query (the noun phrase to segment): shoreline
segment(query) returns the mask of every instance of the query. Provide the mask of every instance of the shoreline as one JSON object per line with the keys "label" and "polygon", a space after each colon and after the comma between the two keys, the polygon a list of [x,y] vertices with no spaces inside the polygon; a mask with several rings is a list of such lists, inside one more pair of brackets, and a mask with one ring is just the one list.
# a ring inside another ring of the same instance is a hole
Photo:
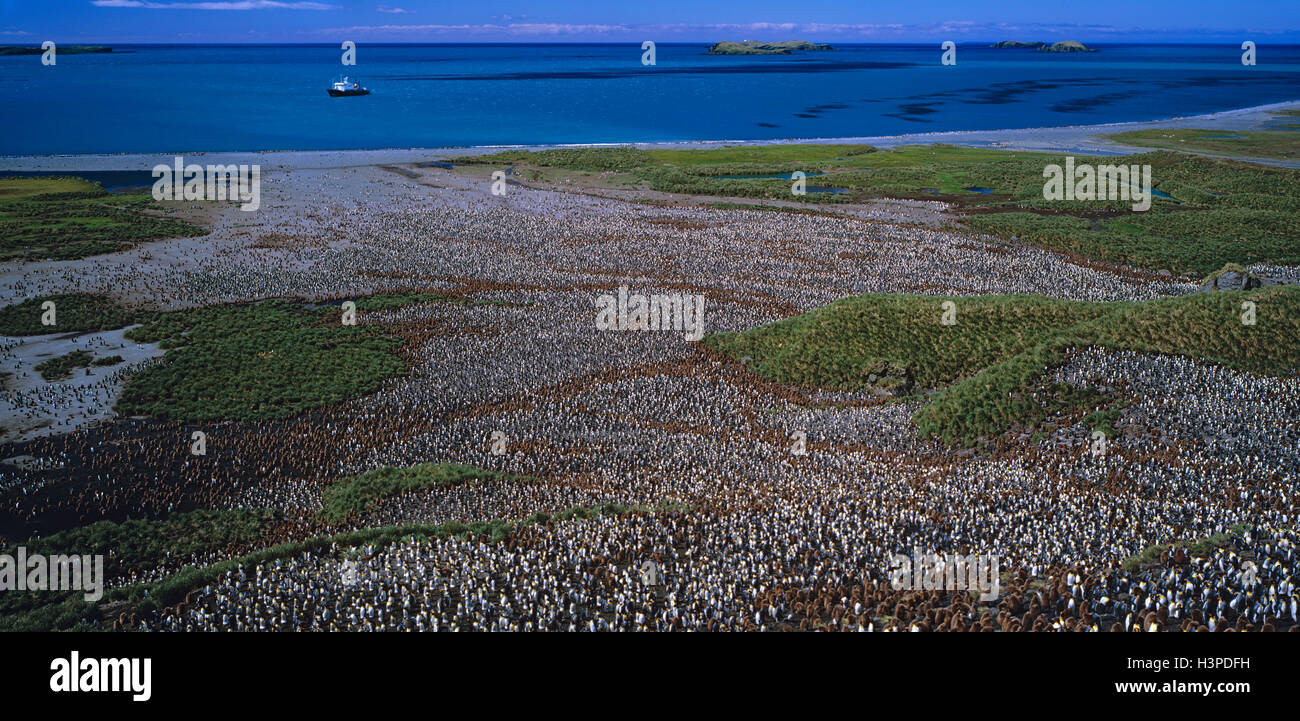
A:
{"label": "shoreline", "polygon": [[[1101,124],[984,130],[934,131],[896,135],[745,140],[713,140],[532,144],[510,144],[467,146],[371,149],[215,151],[10,155],[0,157],[0,170],[59,171],[148,170],[157,163],[169,163],[176,155],[209,158],[214,162],[232,162],[257,157],[279,169],[321,168],[347,166],[407,163],[436,158],[453,158],[504,150],[539,150],[565,148],[635,147],[645,149],[681,149],[792,144],[867,144],[882,148],[916,144],[944,143],[961,146],[1036,152],[1067,152],[1091,155],[1123,155],[1142,150],[1140,146],[1122,145],[1099,136],[1131,130],[1182,127],[1192,123],[1209,129],[1246,130],[1261,127],[1277,110],[1300,109],[1300,99],[1189,116],[1147,121],[1131,121]],[[1232,158],[1285,167],[1300,167],[1300,162],[1269,159]]]}

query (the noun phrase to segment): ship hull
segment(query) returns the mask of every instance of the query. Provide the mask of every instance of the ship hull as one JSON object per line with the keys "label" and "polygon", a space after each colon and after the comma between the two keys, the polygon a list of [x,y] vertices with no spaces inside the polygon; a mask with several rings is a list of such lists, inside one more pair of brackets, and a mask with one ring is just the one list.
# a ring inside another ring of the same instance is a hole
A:
{"label": "ship hull", "polygon": [[370,94],[369,89],[343,90],[327,89],[330,97],[362,96]]}

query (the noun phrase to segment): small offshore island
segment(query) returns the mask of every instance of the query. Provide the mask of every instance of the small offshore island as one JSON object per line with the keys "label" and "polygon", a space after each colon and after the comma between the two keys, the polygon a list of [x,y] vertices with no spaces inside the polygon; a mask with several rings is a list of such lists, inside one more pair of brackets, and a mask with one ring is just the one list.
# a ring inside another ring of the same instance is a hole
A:
{"label": "small offshore island", "polygon": [[989,46],[990,48],[1009,49],[1035,49],[1039,52],[1070,53],[1075,52],[1097,52],[1097,50],[1088,47],[1082,43],[1075,41],[1063,41],[1050,44],[1043,42],[1029,42],[1009,40],[999,42]]}
{"label": "small offshore island", "polygon": [[710,55],[766,55],[789,54],[797,50],[834,50],[832,46],[825,44],[819,44],[803,41],[766,42],[747,40],[742,42],[724,41],[713,44],[705,54]]}
{"label": "small offshore island", "polygon": [[[64,55],[71,54],[112,53],[114,48],[103,46],[71,45],[73,46],[58,47],[57,52]],[[45,52],[44,48],[32,46],[0,46],[0,56],[27,55],[40,55]]]}

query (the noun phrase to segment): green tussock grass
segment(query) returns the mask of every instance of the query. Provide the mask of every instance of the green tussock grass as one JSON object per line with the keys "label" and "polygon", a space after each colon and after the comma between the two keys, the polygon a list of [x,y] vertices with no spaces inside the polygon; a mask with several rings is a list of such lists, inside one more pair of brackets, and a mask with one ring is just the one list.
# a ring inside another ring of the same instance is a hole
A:
{"label": "green tussock grass", "polygon": [[512,478],[508,474],[489,471],[473,467],[447,463],[427,463],[404,468],[384,467],[342,479],[328,486],[323,493],[321,516],[331,522],[340,522],[355,514],[363,514],[382,499],[416,491],[456,485],[476,480],[492,478]]}
{"label": "green tussock grass", "polygon": [[1189,556],[1205,557],[1217,549],[1231,546],[1248,526],[1244,524],[1239,524],[1231,529],[1229,533],[1217,533],[1206,537],[1166,544],[1156,544],[1149,546],[1139,553],[1127,558],[1121,563],[1121,567],[1130,573],[1138,572],[1144,568],[1158,565],[1162,554],[1166,551],[1172,551],[1179,547],[1185,548]]}
{"label": "green tussock grass", "polygon": [[[886,377],[905,376],[928,401],[912,417],[922,435],[968,445],[997,435],[1016,424],[1032,423],[1043,417],[1050,405],[1033,395],[1045,371],[1063,361],[1067,349],[1093,347],[1182,355],[1246,371],[1268,374],[1294,374],[1300,363],[1300,286],[1183,296],[1144,302],[1087,303],[1030,296],[937,297],[910,295],[868,295],[844,299],[801,315],[742,332],[706,336],[705,345],[735,358],[749,356],[757,373],[781,382],[846,390],[865,390],[876,386],[869,378],[886,364],[903,369]],[[1239,322],[1243,300],[1257,302],[1257,324],[1249,327]],[[957,325],[941,325],[941,303],[949,299],[957,305]],[[1113,414],[1105,413],[1091,418],[1099,427],[1113,424]]]}
{"label": "green tussock grass", "polygon": [[234,545],[253,543],[261,540],[279,516],[277,511],[269,509],[238,509],[218,511],[203,510],[175,513],[159,520],[136,519],[121,521],[100,521],[23,542],[29,554],[105,555],[105,578],[114,578],[125,573],[147,570],[163,559],[171,557],[187,558],[193,555]]}
{"label": "green tussock grass", "polygon": [[206,231],[189,223],[150,216],[142,211],[155,206],[149,194],[111,195],[101,185],[77,178],[0,178],[0,260],[27,259],[65,260],[125,250],[139,243],[155,239],[205,235]]}
{"label": "green tussock grass", "polygon": [[[200,510],[173,514],[162,520],[101,521],[16,544],[25,547],[29,555],[104,555],[103,580],[110,580],[135,572],[146,571],[171,558],[187,559],[196,554],[254,545],[265,540],[269,529],[278,518],[278,512],[268,509],[240,509],[221,511]],[[82,591],[53,591],[27,592],[9,591],[0,594],[0,630],[47,630],[70,627],[82,622],[85,613],[93,613],[96,605],[85,601]],[[105,587],[105,600],[114,592]],[[16,548],[12,546],[4,551],[12,555]]]}
{"label": "green tussock grass", "polygon": [[572,507],[556,513],[537,512],[519,521],[496,519],[466,523],[456,522],[379,527],[279,544],[229,560],[202,567],[186,567],[158,582],[129,585],[106,590],[103,598],[97,603],[86,602],[80,592],[7,593],[0,596],[0,611],[0,631],[108,630],[103,625],[96,627],[95,622],[111,626],[112,618],[105,616],[104,609],[109,603],[128,613],[146,614],[179,602],[190,592],[216,582],[227,573],[262,563],[330,549],[364,546],[379,548],[411,539],[459,537],[478,538],[491,543],[501,542],[520,529],[540,524],[552,524],[634,513],[684,512],[690,509],[678,503],[667,502],[653,506],[631,506],[616,504]]}
{"label": "green tussock grass", "polygon": [[74,352],[48,360],[36,365],[35,368],[46,381],[60,380],[69,377],[74,369],[87,367],[92,361],[93,355],[85,351],[74,351]]}
{"label": "green tussock grass", "polygon": [[[73,332],[95,332],[122,328],[135,322],[139,312],[126,308],[106,297],[89,294],[74,293],[43,296],[0,308],[0,335],[13,336],[26,336]],[[42,325],[42,304],[47,301],[55,302],[55,326]]]}
{"label": "green tussock grass", "polygon": [[272,300],[250,305],[225,305],[193,310],[157,314],[126,334],[131,341],[160,344],[167,351],[163,363],[142,370],[128,380],[117,405],[124,415],[146,415],[183,422],[222,420],[254,421],[281,418],[309,409],[375,392],[384,380],[405,373],[405,365],[395,353],[402,342],[377,326],[342,326],[338,308],[309,311],[290,301]]}
{"label": "green tussock grass", "polygon": [[[1108,139],[1119,143],[1140,147],[1158,148],[1193,153],[1205,153],[1229,156],[1284,159],[1300,159],[1300,126],[1283,122],[1263,130],[1163,129],[1138,130],[1108,135]],[[1300,111],[1282,111],[1274,114],[1286,118],[1300,117]]]}
{"label": "green tussock grass", "polygon": [[[278,299],[249,304],[230,304],[167,312],[126,308],[103,296],[74,294],[36,298],[0,309],[0,335],[22,335],[109,330],[139,324],[125,333],[126,339],[138,343],[158,343],[166,352],[161,363],[143,369],[129,378],[116,407],[124,415],[145,415],[182,422],[221,420],[259,421],[282,418],[310,409],[376,392],[383,381],[407,371],[396,351],[404,341],[383,324],[343,326],[340,307],[332,305],[308,310],[302,302]],[[514,305],[496,301],[474,301],[431,293],[377,294],[356,299],[359,312],[381,311],[418,303],[455,302],[476,305]],[[49,362],[51,371],[61,373],[74,367],[122,362],[108,357],[100,362],[74,355]],[[41,326],[41,303],[55,300],[57,326]]]}
{"label": "green tussock grass", "polygon": [[[1102,261],[1201,277],[1229,262],[1300,264],[1300,171],[1163,151],[1120,157],[1076,156],[1076,163],[1151,165],[1153,186],[1170,198],[1153,197],[1149,211],[1135,212],[1132,201],[1045,201],[1043,169],[1050,163],[1064,166],[1066,155],[935,145],[901,146],[884,152],[870,146],[789,144],[685,150],[593,149],[500,153],[457,162],[527,165],[523,170],[558,168],[567,171],[618,171],[650,190],[691,195],[789,200],[809,204],[839,204],[891,197],[955,202],[967,228],[1009,239]],[[790,180],[722,177],[795,172],[820,173],[807,183],[845,190],[843,194],[815,193],[794,197]],[[974,187],[993,189],[988,195],[967,190]]]}

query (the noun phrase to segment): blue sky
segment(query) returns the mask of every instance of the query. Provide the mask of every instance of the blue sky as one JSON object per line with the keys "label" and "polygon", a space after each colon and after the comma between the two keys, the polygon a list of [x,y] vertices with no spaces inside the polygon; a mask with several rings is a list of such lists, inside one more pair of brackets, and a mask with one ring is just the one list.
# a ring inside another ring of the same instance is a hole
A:
{"label": "blue sky", "polygon": [[265,43],[334,42],[347,38],[359,42],[568,42],[713,41],[725,39],[801,39],[848,42],[899,42],[1075,39],[1086,42],[1240,42],[1247,39],[1260,43],[1300,43],[1300,0],[1227,1],[1223,0],[994,0],[943,0],[888,2],[865,0],[555,0],[548,2],[516,0],[221,0],[0,0],[0,44],[37,44],[48,39],[63,42],[242,42]]}

